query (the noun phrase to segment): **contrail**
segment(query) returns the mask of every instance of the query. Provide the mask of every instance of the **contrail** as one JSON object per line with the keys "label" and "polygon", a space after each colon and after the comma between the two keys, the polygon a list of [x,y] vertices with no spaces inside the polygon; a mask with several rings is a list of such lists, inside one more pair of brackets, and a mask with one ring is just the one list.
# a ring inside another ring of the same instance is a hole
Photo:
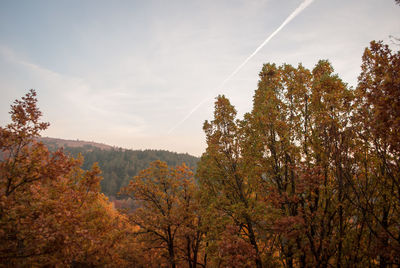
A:
{"label": "contrail", "polygon": [[[231,79],[246,65],[248,61],[252,58],[280,31],[292,20],[300,13],[311,4],[315,0],[304,0],[285,20],[273,33],[269,35],[265,41],[255,49],[255,51],[242,62],[226,79],[222,81],[222,82],[217,89],[221,88]],[[168,131],[168,135],[172,133],[175,129],[185,122],[194,112],[200,108],[202,104],[206,102],[210,98],[205,98],[194,107],[186,116],[173,127]]]}

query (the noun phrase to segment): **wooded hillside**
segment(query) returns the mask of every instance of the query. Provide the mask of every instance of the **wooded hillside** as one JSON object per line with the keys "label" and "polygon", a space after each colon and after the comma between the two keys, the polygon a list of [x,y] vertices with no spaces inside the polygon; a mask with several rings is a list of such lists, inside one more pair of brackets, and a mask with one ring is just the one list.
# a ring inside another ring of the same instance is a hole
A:
{"label": "wooded hillside", "polygon": [[122,187],[127,186],[130,180],[142,170],[148,167],[151,162],[158,160],[164,161],[170,166],[177,166],[184,163],[195,170],[199,158],[186,154],[180,154],[163,150],[129,150],[120,148],[116,148],[102,144],[94,143],[90,143],[82,141],[75,141],[72,147],[71,142],[65,140],[45,138],[40,140],[53,152],[60,148],[63,148],[65,153],[69,154],[76,158],[80,153],[85,160],[82,166],[83,170],[89,170],[93,164],[97,162],[102,172],[101,191],[108,196],[118,198],[118,193]]}

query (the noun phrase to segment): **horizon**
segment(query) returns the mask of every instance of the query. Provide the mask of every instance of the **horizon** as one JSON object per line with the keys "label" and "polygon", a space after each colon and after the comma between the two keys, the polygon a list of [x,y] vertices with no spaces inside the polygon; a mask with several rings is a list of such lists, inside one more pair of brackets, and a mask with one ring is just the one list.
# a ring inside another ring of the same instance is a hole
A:
{"label": "horizon", "polygon": [[239,118],[251,110],[253,94],[257,87],[258,74],[263,64],[270,62],[278,64],[286,63],[296,65],[300,63],[310,70],[321,59],[328,59],[341,79],[352,87],[356,86],[363,52],[371,40],[381,40],[392,46],[390,36],[400,37],[400,10],[394,1],[333,1],[315,0],[295,17],[247,61],[248,57],[305,1],[300,0],[282,1],[274,0],[232,1],[145,1],[122,1],[115,4],[105,1],[73,1],[1,1],[0,6],[0,69],[1,97],[0,124],[9,122],[9,107],[15,99],[20,99],[31,88],[36,89],[39,107],[43,114],[42,120],[50,123],[50,127],[41,135],[61,139],[90,141],[132,150],[166,150],[179,153],[186,153],[198,157],[203,153],[206,146],[202,126],[204,121],[212,119],[214,97],[223,93],[237,109]]}
{"label": "horizon", "polygon": [[[195,156],[188,153],[184,153],[172,151],[161,149],[136,149],[120,147],[94,141],[75,139],[63,139],[54,137],[44,136],[40,136],[39,139],[47,139],[51,141],[54,140],[65,142],[80,143],[86,143],[91,146],[95,147],[102,150],[108,150],[104,148],[101,147],[106,147],[110,149],[119,149],[129,151],[162,151],[169,152],[174,154],[183,155],[187,155],[199,158],[198,156]],[[85,146],[85,144],[74,146],[70,144],[69,144],[65,146],[68,147],[81,147]],[[43,143],[46,145],[46,142]]]}

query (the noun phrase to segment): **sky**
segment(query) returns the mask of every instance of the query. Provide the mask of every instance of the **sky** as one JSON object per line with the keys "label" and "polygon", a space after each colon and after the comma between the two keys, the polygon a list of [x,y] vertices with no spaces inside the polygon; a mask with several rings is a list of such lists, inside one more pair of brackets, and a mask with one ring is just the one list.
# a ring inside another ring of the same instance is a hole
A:
{"label": "sky", "polygon": [[[43,120],[51,123],[42,136],[99,142],[128,149],[160,149],[200,156],[207,148],[202,128],[204,121],[212,119],[215,97],[224,93],[237,109],[239,118],[251,111],[253,94],[257,87],[258,75],[264,63],[271,62],[278,64],[287,63],[295,66],[299,63],[310,69],[321,59],[328,59],[339,76],[350,86],[356,86],[363,52],[371,40],[382,40],[390,45],[393,41],[390,36],[400,37],[400,7],[392,0],[314,0],[284,27],[264,46],[224,85],[219,86],[226,79],[302,4],[304,0],[161,0],[157,1],[87,0],[0,0],[0,125],[4,126],[10,121],[8,112],[13,101],[20,98],[32,88],[37,91],[39,108],[43,113]],[[398,50],[400,46],[392,45],[393,49]]]}

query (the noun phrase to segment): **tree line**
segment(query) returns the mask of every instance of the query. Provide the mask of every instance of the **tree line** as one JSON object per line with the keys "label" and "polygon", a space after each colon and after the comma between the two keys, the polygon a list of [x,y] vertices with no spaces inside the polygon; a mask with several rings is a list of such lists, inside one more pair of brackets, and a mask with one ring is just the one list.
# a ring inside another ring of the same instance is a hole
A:
{"label": "tree line", "polygon": [[260,72],[258,86],[254,94],[252,110],[241,119],[236,119],[236,110],[225,96],[216,97],[213,120],[204,122],[207,147],[198,164],[196,174],[185,164],[171,166],[161,161],[155,161],[132,178],[119,192],[135,201],[135,209],[118,211],[100,191],[100,169],[95,163],[91,169],[82,169],[82,157],[73,158],[62,151],[51,152],[34,138],[49,125],[39,120],[41,114],[36,105],[35,91],[31,91],[11,106],[12,123],[0,129],[0,143],[3,159],[0,163],[0,262],[3,267],[46,266],[92,267],[362,267],[398,267],[400,261],[400,51],[394,52],[385,44],[373,41],[364,52],[357,88],[352,88],[342,81],[328,61],[320,60],[311,71],[303,66],[265,64]]}

